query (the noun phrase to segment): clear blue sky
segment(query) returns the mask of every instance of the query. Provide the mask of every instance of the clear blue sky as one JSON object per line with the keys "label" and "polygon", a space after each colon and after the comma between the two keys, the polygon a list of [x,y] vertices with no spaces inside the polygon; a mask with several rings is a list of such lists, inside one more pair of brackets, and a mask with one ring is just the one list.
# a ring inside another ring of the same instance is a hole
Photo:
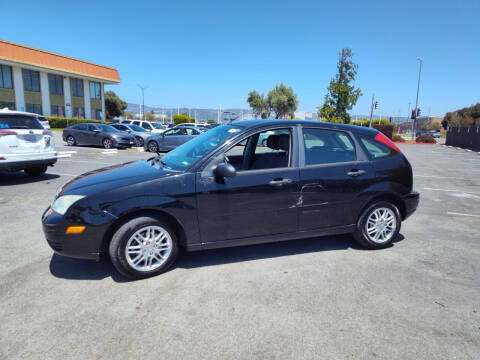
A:
{"label": "clear blue sky", "polygon": [[418,70],[417,56],[424,59],[419,105],[423,115],[438,115],[480,101],[480,53],[479,0],[441,1],[314,1],[253,0],[229,1],[225,0],[125,1],[0,0],[0,11],[3,15],[0,27],[0,38],[115,67],[119,70],[123,83],[109,87],[130,103],[142,101],[136,83],[147,85],[145,105],[174,107],[180,104],[189,107],[247,107],[245,100],[250,89],[267,92],[279,81],[292,86],[299,99],[299,109],[312,111],[322,103],[329,81],[334,74],[338,53],[342,47],[352,47],[359,70],[356,84],[364,92],[352,114],[369,113],[371,93],[377,94],[381,114],[406,115],[409,102],[414,103]]}

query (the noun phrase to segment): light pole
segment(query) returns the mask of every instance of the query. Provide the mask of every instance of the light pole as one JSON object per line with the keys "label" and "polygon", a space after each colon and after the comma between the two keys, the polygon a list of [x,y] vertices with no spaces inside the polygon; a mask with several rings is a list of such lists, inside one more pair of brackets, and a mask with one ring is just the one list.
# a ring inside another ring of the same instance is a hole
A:
{"label": "light pole", "polygon": [[144,120],[144,90],[148,88],[148,87],[141,86],[140,84],[137,84],[140,89],[141,89],[142,93],[142,109],[141,113],[142,117],[142,120]]}
{"label": "light pole", "polygon": [[412,124],[412,141],[414,138],[416,130],[416,126],[418,109],[418,103],[419,91],[421,75],[422,63],[423,61],[420,57],[416,59],[419,61],[419,72],[418,77],[417,90],[415,107],[415,111],[414,118]]}

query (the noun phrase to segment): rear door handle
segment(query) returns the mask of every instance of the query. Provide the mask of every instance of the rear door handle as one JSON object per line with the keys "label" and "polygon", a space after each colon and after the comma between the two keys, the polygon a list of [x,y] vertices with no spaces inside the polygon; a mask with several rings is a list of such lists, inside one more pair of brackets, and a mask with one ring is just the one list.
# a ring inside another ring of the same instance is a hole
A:
{"label": "rear door handle", "polygon": [[354,169],[350,171],[346,174],[352,177],[357,177],[365,173],[365,171],[364,170],[360,170]]}
{"label": "rear door handle", "polygon": [[269,182],[269,185],[274,186],[281,186],[292,183],[292,179],[287,179],[277,178]]}

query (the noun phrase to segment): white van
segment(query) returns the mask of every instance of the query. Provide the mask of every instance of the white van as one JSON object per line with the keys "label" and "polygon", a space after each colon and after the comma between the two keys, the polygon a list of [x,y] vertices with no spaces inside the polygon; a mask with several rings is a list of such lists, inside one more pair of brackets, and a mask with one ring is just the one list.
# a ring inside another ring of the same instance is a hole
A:
{"label": "white van", "polygon": [[5,108],[0,110],[0,170],[13,171],[17,171],[24,170],[28,175],[37,177],[43,175],[46,171],[48,166],[53,166],[57,160],[57,155],[54,148],[53,136],[50,130],[45,129],[39,120],[37,114],[17,111],[11,111]]}
{"label": "white van", "polygon": [[158,122],[155,122],[143,120],[124,120],[120,123],[127,124],[131,124],[140,126],[148,131],[155,133],[162,133],[166,130],[164,126]]}

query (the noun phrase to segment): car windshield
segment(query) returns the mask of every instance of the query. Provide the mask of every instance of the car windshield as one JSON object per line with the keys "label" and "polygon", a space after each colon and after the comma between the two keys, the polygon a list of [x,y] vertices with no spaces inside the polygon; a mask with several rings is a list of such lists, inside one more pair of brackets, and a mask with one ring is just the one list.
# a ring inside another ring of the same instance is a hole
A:
{"label": "car windshield", "polygon": [[151,124],[154,128],[159,130],[163,130],[165,129],[160,123],[156,123],[152,122]]}
{"label": "car windshield", "polygon": [[177,171],[183,171],[192,165],[207,154],[219,146],[242,130],[242,127],[230,125],[222,125],[203,133],[173,150],[167,154],[161,159],[166,169]]}
{"label": "car windshield", "polygon": [[140,126],[136,125],[135,125],[131,124],[133,125],[128,125],[129,128],[134,131],[139,132],[148,132],[148,131]]}

